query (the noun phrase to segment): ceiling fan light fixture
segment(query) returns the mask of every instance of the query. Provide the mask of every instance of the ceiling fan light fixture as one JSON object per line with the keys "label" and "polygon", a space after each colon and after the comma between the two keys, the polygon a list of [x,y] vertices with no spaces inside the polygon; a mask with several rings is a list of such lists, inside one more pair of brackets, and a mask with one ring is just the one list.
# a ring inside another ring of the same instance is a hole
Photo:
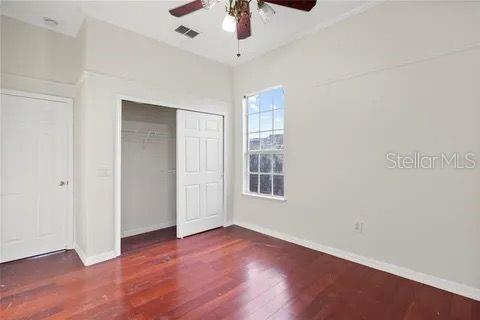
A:
{"label": "ceiling fan light fixture", "polygon": [[203,7],[203,8],[208,10],[215,6],[217,3],[221,1],[222,0],[201,0]]}
{"label": "ceiling fan light fixture", "polygon": [[222,29],[227,32],[232,32],[232,33],[236,31],[236,22],[235,17],[234,17],[227,13],[222,23]]}
{"label": "ceiling fan light fixture", "polygon": [[263,23],[266,24],[272,19],[275,14],[275,12],[273,8],[266,3],[262,1],[259,1],[258,4],[258,12]]}

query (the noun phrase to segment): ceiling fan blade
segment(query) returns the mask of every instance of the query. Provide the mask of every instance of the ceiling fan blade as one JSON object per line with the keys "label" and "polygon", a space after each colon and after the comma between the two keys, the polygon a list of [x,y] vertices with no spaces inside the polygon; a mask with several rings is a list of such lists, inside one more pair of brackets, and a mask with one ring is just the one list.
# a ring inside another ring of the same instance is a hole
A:
{"label": "ceiling fan blade", "polygon": [[251,27],[250,14],[242,14],[239,20],[236,27],[237,31],[237,39],[240,40],[245,39],[251,36]]}
{"label": "ceiling fan blade", "polygon": [[310,11],[316,4],[316,0],[264,0],[264,2],[266,2],[278,5],[296,9],[304,11]]}
{"label": "ceiling fan blade", "polygon": [[177,7],[173,9],[169,10],[170,14],[176,17],[180,17],[188,14],[203,8],[203,4],[201,0],[195,0],[184,5]]}

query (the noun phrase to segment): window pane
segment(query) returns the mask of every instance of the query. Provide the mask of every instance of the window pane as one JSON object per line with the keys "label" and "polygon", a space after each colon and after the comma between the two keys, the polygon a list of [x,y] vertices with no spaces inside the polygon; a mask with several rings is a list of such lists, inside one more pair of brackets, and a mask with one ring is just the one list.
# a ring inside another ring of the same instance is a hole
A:
{"label": "window pane", "polygon": [[277,196],[284,196],[284,176],[276,175],[274,175],[273,178],[273,194]]}
{"label": "window pane", "polygon": [[272,145],[274,149],[283,149],[284,145],[283,138],[284,134],[283,130],[278,130],[276,131],[275,131],[273,136],[272,139]]}
{"label": "window pane", "polygon": [[260,176],[260,193],[265,194],[271,194],[272,192],[272,176],[268,174],[268,175],[263,174],[261,175]]}
{"label": "window pane", "polygon": [[[248,132],[256,132],[260,131],[259,126],[259,122],[260,114],[256,113],[258,114],[252,114],[248,116]],[[283,129],[283,128],[284,127],[280,128]]]}
{"label": "window pane", "polygon": [[272,155],[270,154],[264,154],[260,155],[260,172],[265,173],[271,173],[272,171]]}
{"label": "window pane", "polygon": [[249,191],[252,192],[258,193],[258,179],[259,175],[257,174],[250,174],[249,177]]}
{"label": "window pane", "polygon": [[249,134],[248,137],[248,142],[249,150],[259,150],[260,148],[260,144],[259,133],[255,133],[253,134]]}
{"label": "window pane", "polygon": [[273,99],[274,101],[273,105],[274,109],[279,109],[284,107],[284,95],[283,88],[278,88],[273,90]]}
{"label": "window pane", "polygon": [[272,110],[273,106],[273,93],[270,89],[269,91],[262,92],[260,96],[260,110],[261,112],[264,111]]}
{"label": "window pane", "polygon": [[260,111],[259,104],[259,97],[257,94],[256,96],[252,96],[248,97],[247,101],[248,109],[248,114],[258,112]]}
{"label": "window pane", "polygon": [[276,173],[283,173],[283,162],[284,156],[281,154],[274,154],[273,157],[273,172]]}
{"label": "window pane", "polygon": [[269,131],[271,132],[261,132],[260,135],[260,139],[261,143],[260,145],[262,150],[270,150],[273,148],[272,141],[273,131]]}
{"label": "window pane", "polygon": [[274,110],[274,129],[276,130],[280,129],[284,129],[284,109]]}
{"label": "window pane", "polygon": [[247,130],[246,134],[247,144],[247,175],[248,191],[265,195],[284,196],[284,155],[282,151],[284,148],[284,131],[285,127],[284,112],[285,103],[283,88],[279,88],[271,89],[246,98],[246,112]]}
{"label": "window pane", "polygon": [[260,114],[260,131],[268,131],[273,130],[273,112],[271,111],[267,112],[264,112]]}
{"label": "window pane", "polygon": [[249,157],[249,168],[250,172],[258,172],[259,166],[259,155],[257,154],[250,154]]}

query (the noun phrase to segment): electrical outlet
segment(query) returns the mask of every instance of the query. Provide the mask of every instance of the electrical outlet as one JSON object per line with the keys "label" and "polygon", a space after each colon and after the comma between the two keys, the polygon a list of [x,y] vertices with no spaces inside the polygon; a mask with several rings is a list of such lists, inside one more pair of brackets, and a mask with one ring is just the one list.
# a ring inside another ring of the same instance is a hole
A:
{"label": "electrical outlet", "polygon": [[360,234],[364,234],[365,232],[365,223],[363,222],[356,222],[354,226],[355,231]]}
{"label": "electrical outlet", "polygon": [[359,232],[360,230],[360,223],[358,222],[356,222],[354,226],[355,231]]}

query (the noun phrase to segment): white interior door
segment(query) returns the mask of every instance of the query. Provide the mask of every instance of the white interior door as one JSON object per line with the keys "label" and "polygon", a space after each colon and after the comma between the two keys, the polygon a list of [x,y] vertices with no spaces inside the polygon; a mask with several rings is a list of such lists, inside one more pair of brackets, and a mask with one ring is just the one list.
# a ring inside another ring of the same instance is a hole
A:
{"label": "white interior door", "polygon": [[69,193],[71,189],[69,182],[70,140],[71,118],[72,114],[71,103],[32,98],[2,93],[0,110],[1,124],[1,142],[0,171],[1,176],[0,231],[0,263],[17,259],[50,252],[66,248],[70,235],[67,231],[67,224],[71,223],[69,215]]}
{"label": "white interior door", "polygon": [[218,227],[223,226],[225,219],[223,205],[223,175],[224,171],[223,160],[223,116],[181,110],[177,110],[177,237],[182,237]]}

